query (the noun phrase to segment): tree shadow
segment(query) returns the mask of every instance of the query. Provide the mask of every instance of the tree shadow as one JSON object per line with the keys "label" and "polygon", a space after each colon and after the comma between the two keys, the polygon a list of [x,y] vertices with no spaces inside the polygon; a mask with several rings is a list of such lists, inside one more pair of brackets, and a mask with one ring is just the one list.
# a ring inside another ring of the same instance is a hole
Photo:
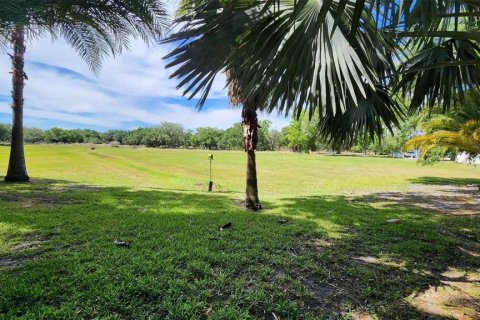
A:
{"label": "tree shadow", "polygon": [[[267,205],[270,209],[257,213],[246,212],[236,207],[228,195],[165,190],[133,190],[129,188],[89,186],[58,180],[34,180],[31,184],[0,184],[0,259],[22,259],[18,264],[0,267],[0,315],[34,317],[40,314],[54,318],[96,317],[190,319],[216,318],[227,319],[249,318],[272,319],[277,316],[287,319],[331,319],[346,318],[349,310],[366,310],[385,319],[450,319],[445,316],[427,314],[405,301],[406,297],[443,284],[444,272],[454,268],[469,272],[479,267],[478,261],[458,249],[459,244],[470,249],[470,242],[457,236],[466,234],[464,228],[468,226],[474,235],[480,229],[477,218],[442,216],[402,206],[351,201],[343,197],[302,197],[282,200]],[[129,248],[114,246],[115,238],[129,243]],[[398,217],[402,223],[391,225],[384,221]],[[233,225],[222,232],[218,228],[229,222]]]}
{"label": "tree shadow", "polygon": [[421,177],[413,179],[410,180],[410,182],[419,184],[430,185],[444,185],[459,186],[476,185],[480,185],[480,179],[476,178],[450,178],[438,177],[424,176],[426,177]]}
{"label": "tree shadow", "polygon": [[377,192],[355,198],[356,201],[373,203],[384,202],[389,202],[393,204],[401,204],[406,206],[430,210],[434,210],[441,213],[451,215],[473,215],[480,214],[480,191],[476,184],[480,184],[480,179],[466,178],[422,177],[410,180],[413,184],[409,187],[408,191],[402,192]]}
{"label": "tree shadow", "polygon": [[[478,275],[480,264],[480,219],[476,216],[450,216],[422,209],[400,202],[366,202],[359,198],[353,200],[339,196],[319,196],[289,199],[284,199],[283,207],[286,213],[293,217],[300,216],[318,223],[320,236],[314,239],[306,239],[296,245],[307,249],[311,261],[302,263],[306,265],[319,265],[318,269],[300,271],[297,276],[306,278],[312,289],[326,282],[335,289],[336,300],[346,301],[361,310],[370,310],[382,319],[449,319],[448,313],[444,312],[439,301],[428,301],[431,305],[416,303],[426,291],[446,287],[453,281],[458,285],[473,282],[464,277],[451,278],[448,273],[452,270],[460,270],[466,274],[472,273]],[[480,312],[480,305],[473,303],[468,304],[449,301],[458,312],[468,314],[473,320]],[[477,296],[472,298],[472,292],[464,293],[456,298],[460,301],[479,299],[480,277],[473,280]],[[388,223],[389,219],[401,219],[399,224]],[[325,299],[319,295],[320,300]]]}

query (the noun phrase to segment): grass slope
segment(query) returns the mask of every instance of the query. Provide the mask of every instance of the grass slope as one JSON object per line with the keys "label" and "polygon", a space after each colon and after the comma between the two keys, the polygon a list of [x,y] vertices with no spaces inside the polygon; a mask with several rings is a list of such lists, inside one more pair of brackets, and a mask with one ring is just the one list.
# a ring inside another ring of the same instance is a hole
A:
{"label": "grass slope", "polygon": [[[418,208],[411,205],[349,198],[347,194],[386,191],[406,191],[411,183],[461,185],[480,182],[480,168],[444,163],[434,167],[419,167],[413,161],[376,158],[339,157],[259,152],[258,163],[261,197],[267,209],[259,213],[249,213],[237,207],[234,200],[241,199],[244,186],[245,156],[240,152],[215,152],[214,173],[216,192],[209,194],[203,191],[208,183],[208,152],[98,147],[94,150],[84,146],[29,146],[27,150],[28,166],[33,184],[0,184],[0,318],[41,319],[276,319],[352,319],[364,312],[381,319],[450,319],[444,315],[433,315],[411,303],[408,297],[443,285],[448,272],[457,271],[466,279],[475,274],[480,267],[478,241],[480,237],[480,220],[478,215],[453,216]],[[472,317],[479,310],[469,301],[461,304],[461,312]],[[0,146],[0,171],[6,172],[8,148]],[[116,247],[113,243],[114,238],[132,243],[129,248]],[[386,219],[401,218],[401,224],[385,224]],[[231,228],[219,232],[218,227],[228,222],[233,223]],[[469,294],[480,294],[476,286]]]}

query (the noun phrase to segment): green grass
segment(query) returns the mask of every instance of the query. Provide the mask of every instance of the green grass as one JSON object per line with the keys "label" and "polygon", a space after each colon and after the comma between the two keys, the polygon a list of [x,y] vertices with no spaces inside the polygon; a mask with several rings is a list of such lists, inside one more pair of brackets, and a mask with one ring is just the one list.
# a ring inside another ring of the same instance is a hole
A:
{"label": "green grass", "polygon": [[[418,166],[414,161],[379,158],[325,156],[284,153],[258,153],[260,197],[266,209],[259,213],[247,212],[236,206],[235,201],[243,198],[246,156],[241,152],[215,152],[213,167],[215,193],[204,192],[208,183],[208,152],[100,147],[93,150],[86,146],[27,146],[28,170],[34,182],[26,184],[0,184],[0,262],[9,261],[16,265],[0,266],[0,318],[45,319],[275,319],[350,319],[355,312],[362,310],[383,319],[449,319],[422,312],[407,301],[408,296],[442,284],[444,271],[455,269],[471,274],[480,268],[479,258],[460,251],[459,246],[477,251],[480,237],[480,220],[477,215],[453,216],[425,210],[406,204],[366,201],[362,198],[353,199],[345,195],[393,191],[406,191],[411,183],[458,185],[477,183],[480,179],[480,168],[446,163],[431,167]],[[0,172],[6,172],[8,147],[0,147]],[[132,244],[129,248],[116,247],[113,239],[122,239]],[[366,263],[354,257],[375,257],[379,263]],[[220,233],[217,227],[232,221],[233,227]],[[384,223],[390,218],[401,218],[401,224]],[[284,225],[277,222],[284,217],[289,220]]]}

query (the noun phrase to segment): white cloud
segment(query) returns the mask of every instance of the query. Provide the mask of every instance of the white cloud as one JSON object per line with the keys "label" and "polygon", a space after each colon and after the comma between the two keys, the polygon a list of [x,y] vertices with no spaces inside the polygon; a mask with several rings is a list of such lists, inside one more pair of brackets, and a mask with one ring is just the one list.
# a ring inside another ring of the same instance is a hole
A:
{"label": "white cloud", "polygon": [[[25,91],[25,108],[26,126],[30,118],[36,125],[39,120],[48,120],[48,126],[72,127],[74,123],[77,127],[114,128],[130,128],[139,124],[154,125],[164,121],[170,121],[180,123],[190,129],[202,126],[225,128],[240,120],[240,110],[229,108],[227,103],[224,76],[219,76],[214,85],[210,97],[217,100],[208,100],[205,110],[197,112],[186,99],[181,98],[181,92],[176,89],[176,81],[169,79],[170,70],[165,70],[165,63],[162,59],[172,47],[159,45],[149,47],[140,41],[133,41],[131,50],[116,58],[106,61],[98,78],[93,74],[86,65],[66,43],[60,40],[52,43],[51,39],[41,39],[28,45],[26,71],[29,77]],[[7,55],[0,55],[0,96],[10,96],[10,61]],[[289,122],[282,117],[269,116],[274,128],[281,128]],[[10,113],[9,103],[0,103],[0,114],[6,115]],[[264,114],[259,118],[267,118]]]}

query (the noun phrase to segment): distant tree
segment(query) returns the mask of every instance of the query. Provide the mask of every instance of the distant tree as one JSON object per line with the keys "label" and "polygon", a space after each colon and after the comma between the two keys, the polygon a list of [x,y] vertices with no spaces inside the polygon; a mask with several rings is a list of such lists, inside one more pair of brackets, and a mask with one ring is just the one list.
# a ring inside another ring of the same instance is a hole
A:
{"label": "distant tree", "polygon": [[143,143],[148,147],[159,147],[174,148],[178,148],[186,144],[186,136],[185,131],[182,125],[170,122],[163,122],[158,126],[154,127],[147,130],[145,135],[143,139]]}
{"label": "distant tree", "polygon": [[130,145],[143,145],[144,143],[144,138],[148,132],[148,128],[138,128],[131,131],[129,131],[124,141],[125,144]]}
{"label": "distant tree", "polygon": [[94,130],[88,129],[80,129],[79,132],[82,136],[83,137],[82,142],[87,143],[91,143],[98,144],[102,143],[102,135],[98,132]]}
{"label": "distant tree", "polygon": [[192,130],[186,130],[185,135],[185,142],[184,147],[186,148],[190,148],[194,146],[193,141],[194,134]]}
{"label": "distant tree", "polygon": [[271,122],[268,120],[263,120],[259,121],[258,133],[258,137],[257,150],[266,151],[272,151],[273,147],[270,135],[270,130]]}
{"label": "distant tree", "polygon": [[197,128],[196,132],[192,138],[194,147],[201,148],[209,149],[211,150],[218,149],[220,140],[221,140],[224,131],[216,128],[206,127],[200,127],[202,128]]}
{"label": "distant tree", "polygon": [[45,142],[50,143],[58,143],[63,142],[63,129],[56,127],[50,129],[45,131]]}
{"label": "distant tree", "polygon": [[450,115],[442,116],[444,115],[436,116],[424,123],[422,127],[424,134],[412,138],[405,143],[404,150],[409,150],[418,148],[421,152],[419,160],[425,164],[431,164],[441,159],[449,153],[467,152],[472,158],[480,154],[480,108],[475,107],[470,110],[454,111]]}
{"label": "distant tree", "polygon": [[317,150],[318,136],[318,116],[311,119],[306,115],[304,114],[297,120],[292,120],[290,124],[286,130],[286,138],[288,145],[291,150],[298,152],[304,152],[313,151]]}
{"label": "distant tree", "polygon": [[218,144],[218,148],[225,150],[241,150],[244,148],[243,143],[243,138],[242,125],[239,121],[239,123],[235,123],[229,128],[224,131]]}
{"label": "distant tree", "polygon": [[272,149],[273,150],[279,150],[286,147],[287,146],[284,135],[283,129],[282,127],[282,131],[275,130],[275,129],[269,131],[269,138],[271,143]]}
{"label": "distant tree", "polygon": [[36,128],[24,128],[24,141],[27,143],[40,143],[45,142],[45,133],[43,130]]}
{"label": "distant tree", "polygon": [[101,135],[101,138],[103,142],[107,142],[107,143],[115,141],[121,143],[119,144],[124,144],[126,139],[128,135],[128,132],[124,130],[109,130]]}
{"label": "distant tree", "polygon": [[10,141],[11,135],[11,125],[7,124],[0,124],[0,142],[3,142]]}

